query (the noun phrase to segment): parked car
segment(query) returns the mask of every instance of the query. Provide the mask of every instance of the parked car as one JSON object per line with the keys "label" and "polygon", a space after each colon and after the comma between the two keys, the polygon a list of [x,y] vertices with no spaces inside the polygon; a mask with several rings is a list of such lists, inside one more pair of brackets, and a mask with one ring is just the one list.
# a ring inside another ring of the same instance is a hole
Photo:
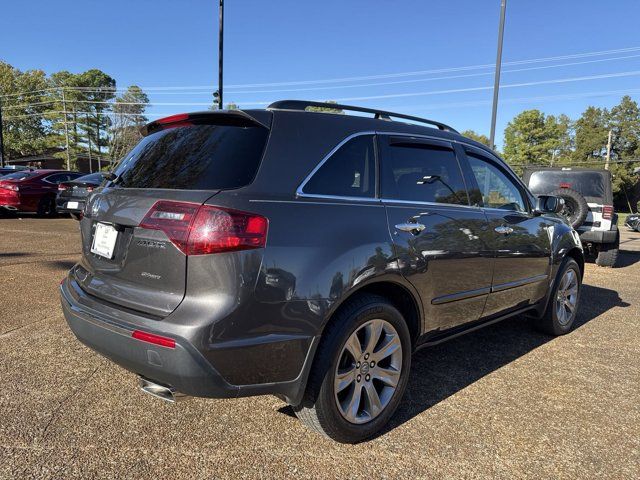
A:
{"label": "parked car", "polygon": [[[557,336],[571,331],[578,309],[584,261],[579,235],[557,215],[562,202],[555,196],[535,196],[493,151],[438,122],[377,110],[314,102],[280,101],[263,110],[236,110],[181,114],[148,123],[141,141],[114,170],[112,180],[89,198],[80,226],[84,256],[61,283],[61,303],[67,322],[79,340],[139,376],[142,391],[173,402],[184,395],[231,398],[272,393],[292,405],[298,417],[312,429],[340,442],[358,442],[379,432],[396,410],[408,383],[412,352],[515,315],[528,314],[543,331]],[[375,118],[306,111],[309,106],[372,114]]]}
{"label": "parked car", "polygon": [[5,175],[0,180],[0,208],[13,212],[36,212],[41,215],[48,216],[56,213],[56,208],[55,200],[59,183],[74,179],[82,175],[81,173],[61,170],[23,170]]}
{"label": "parked car", "polygon": [[58,184],[58,192],[56,200],[56,209],[59,214],[70,214],[72,218],[79,220],[84,209],[86,198],[92,193],[94,189],[100,186],[104,179],[103,173],[94,173],[78,177],[74,180],[62,182]]}
{"label": "parked car", "polygon": [[20,166],[9,165],[9,166],[0,167],[0,177],[1,177],[8,174],[13,173],[24,170],[28,170],[29,168],[28,167]]}
{"label": "parked car", "polygon": [[617,225],[617,215],[614,210],[613,203],[611,173],[607,170],[560,167],[556,168],[532,167],[525,169],[523,177],[525,183],[535,195],[553,195],[561,197],[565,202],[565,207],[561,213],[578,233],[587,251],[593,255],[597,265],[611,267],[615,266],[617,260],[619,247],[619,233]]}
{"label": "parked car", "polygon": [[632,230],[639,231],[640,231],[640,214],[638,213],[634,213],[636,214],[632,214],[628,215],[625,222],[625,226]]}

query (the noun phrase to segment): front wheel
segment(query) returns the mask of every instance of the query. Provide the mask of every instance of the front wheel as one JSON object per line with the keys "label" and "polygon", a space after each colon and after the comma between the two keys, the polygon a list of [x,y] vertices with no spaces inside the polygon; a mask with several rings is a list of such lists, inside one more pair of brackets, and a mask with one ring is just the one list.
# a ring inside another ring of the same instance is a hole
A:
{"label": "front wheel", "polygon": [[537,322],[538,328],[546,333],[557,336],[566,334],[570,331],[575,321],[579,304],[581,286],[582,282],[580,269],[576,261],[571,258],[566,258],[562,264],[553,287],[547,308],[543,316]]}
{"label": "front wheel", "polygon": [[299,419],[310,428],[334,440],[345,443],[356,443],[372,436],[381,430],[394,413],[405,391],[409,374],[412,344],[407,324],[398,310],[385,299],[374,295],[364,295],[350,303],[339,312],[325,332],[317,353],[303,402],[294,408]]}

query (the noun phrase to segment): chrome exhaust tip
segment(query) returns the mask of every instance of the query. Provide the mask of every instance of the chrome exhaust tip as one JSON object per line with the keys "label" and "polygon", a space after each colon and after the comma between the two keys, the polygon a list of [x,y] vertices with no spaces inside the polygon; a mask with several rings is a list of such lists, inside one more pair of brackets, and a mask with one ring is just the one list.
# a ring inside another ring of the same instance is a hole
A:
{"label": "chrome exhaust tip", "polygon": [[159,399],[172,403],[179,402],[189,397],[177,391],[172,387],[169,387],[155,383],[143,377],[139,377],[139,386],[142,391],[143,392]]}

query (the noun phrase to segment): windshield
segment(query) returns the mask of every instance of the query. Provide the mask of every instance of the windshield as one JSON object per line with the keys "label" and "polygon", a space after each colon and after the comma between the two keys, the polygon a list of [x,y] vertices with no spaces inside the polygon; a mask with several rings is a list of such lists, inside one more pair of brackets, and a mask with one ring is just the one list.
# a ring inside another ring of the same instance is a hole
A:
{"label": "windshield", "polygon": [[116,185],[126,188],[154,188],[204,190],[237,188],[251,183],[257,171],[267,139],[269,131],[262,127],[246,127],[207,125],[198,124],[165,129],[147,136],[123,159],[114,172],[117,177]]}
{"label": "windshield", "polygon": [[528,182],[529,189],[536,195],[541,195],[548,194],[560,188],[570,188],[580,193],[585,197],[596,199],[610,200],[611,192],[610,179],[608,175],[601,172],[593,171],[587,171],[571,170],[559,171],[542,171],[532,172],[529,177]]}
{"label": "windshield", "polygon": [[35,172],[14,172],[16,173],[12,173],[2,176],[1,178],[2,180],[6,180],[19,181],[34,177],[39,175],[39,173]]}

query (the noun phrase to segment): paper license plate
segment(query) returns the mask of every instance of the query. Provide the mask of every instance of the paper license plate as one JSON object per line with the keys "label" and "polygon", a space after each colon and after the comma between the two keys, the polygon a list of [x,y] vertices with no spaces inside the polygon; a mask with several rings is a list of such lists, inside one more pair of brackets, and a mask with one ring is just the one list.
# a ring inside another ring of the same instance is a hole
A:
{"label": "paper license plate", "polygon": [[113,258],[113,254],[115,247],[118,234],[118,231],[111,225],[101,223],[97,223],[95,229],[91,252],[109,259]]}

